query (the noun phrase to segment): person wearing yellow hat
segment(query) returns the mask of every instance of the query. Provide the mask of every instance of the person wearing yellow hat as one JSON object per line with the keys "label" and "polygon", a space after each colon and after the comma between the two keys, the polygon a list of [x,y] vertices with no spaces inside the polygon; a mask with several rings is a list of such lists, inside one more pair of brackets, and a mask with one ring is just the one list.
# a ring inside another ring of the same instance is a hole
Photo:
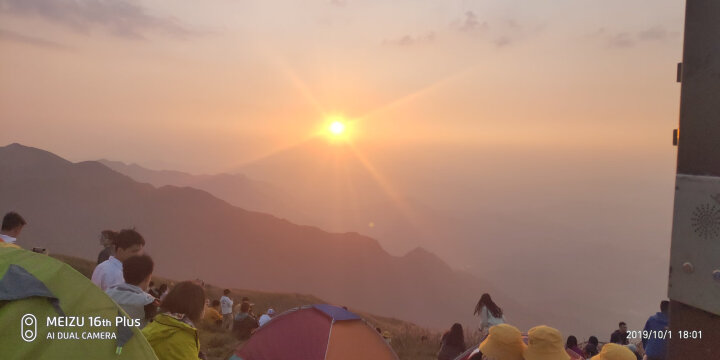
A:
{"label": "person wearing yellow hat", "polygon": [[498,360],[523,360],[523,353],[526,348],[526,346],[522,339],[522,334],[516,327],[506,324],[501,324],[490,327],[488,336],[485,339],[479,346],[479,350],[487,359]]}
{"label": "person wearing yellow hat", "polygon": [[633,352],[625,346],[613,343],[608,343],[603,346],[601,352],[597,355],[591,358],[591,360],[636,360],[637,358]]}
{"label": "person wearing yellow hat", "polygon": [[556,329],[543,325],[530,329],[528,333],[528,345],[523,354],[525,360],[570,360],[570,357],[566,351],[563,335]]}

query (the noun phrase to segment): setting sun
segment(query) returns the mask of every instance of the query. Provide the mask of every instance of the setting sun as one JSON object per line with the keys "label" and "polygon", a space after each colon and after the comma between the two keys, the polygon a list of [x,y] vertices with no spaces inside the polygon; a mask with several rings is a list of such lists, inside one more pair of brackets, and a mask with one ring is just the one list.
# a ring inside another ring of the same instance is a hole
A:
{"label": "setting sun", "polygon": [[330,132],[335,135],[340,135],[344,133],[345,131],[345,124],[339,120],[335,120],[330,124],[329,129]]}
{"label": "setting sun", "polygon": [[321,128],[321,132],[331,143],[346,143],[356,136],[356,130],[350,121],[342,115],[333,115],[331,116],[327,116]]}

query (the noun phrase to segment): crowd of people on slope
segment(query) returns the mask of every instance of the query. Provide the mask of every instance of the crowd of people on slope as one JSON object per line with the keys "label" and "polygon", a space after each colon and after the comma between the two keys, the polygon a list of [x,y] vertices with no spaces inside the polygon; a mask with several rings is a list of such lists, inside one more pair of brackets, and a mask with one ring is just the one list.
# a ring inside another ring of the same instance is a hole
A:
{"label": "crowd of people on slope", "polygon": [[140,320],[140,328],[161,360],[195,359],[204,357],[200,351],[197,333],[199,324],[221,331],[231,332],[239,340],[246,340],[259,328],[271,320],[275,313],[272,307],[258,318],[253,312],[253,305],[248,297],[243,297],[239,302],[233,299],[230,289],[225,289],[220,299],[210,299],[206,297],[204,282],[199,279],[173,284],[161,284],[156,288],[151,280],[154,268],[152,258],[144,253],[145,240],[135,229],[125,229],[118,232],[106,230],[101,233],[101,243],[104,248],[98,256],[98,264],[93,272],[91,280],[108,294],[130,317]]}
{"label": "crowd of people on slope", "polygon": [[[249,298],[243,297],[238,305],[232,298],[230,289],[224,289],[221,299],[207,299],[203,280],[185,281],[180,283],[153,287],[152,279],[154,263],[151,257],[144,254],[145,240],[135,229],[123,229],[118,232],[106,230],[101,233],[100,241],[103,249],[98,256],[98,262],[90,280],[103,290],[132,318],[139,320],[142,331],[161,360],[179,360],[205,358],[200,351],[196,325],[203,321],[207,324],[233,333],[238,340],[248,339],[253,332],[271,320],[275,313],[271,307],[259,319],[254,313]],[[664,360],[666,356],[666,339],[657,337],[643,338],[640,347],[629,343],[626,323],[620,321],[618,329],[611,334],[609,343],[601,345],[595,335],[589,338],[586,345],[581,349],[575,336],[569,336],[565,342],[559,330],[544,325],[531,328],[527,334],[527,346],[519,329],[505,323],[503,311],[488,294],[482,294],[473,313],[481,319],[478,329],[484,340],[469,359],[506,360],[578,360],[582,359],[605,360]],[[442,337],[438,360],[453,360],[467,350],[462,325],[456,322]],[[4,215],[0,232],[0,245],[15,247],[17,239],[27,222],[16,211]],[[669,301],[662,301],[659,312],[649,318],[645,326],[644,331],[662,331],[668,328]],[[390,343],[390,336],[378,328],[378,332]]]}
{"label": "crowd of people on slope", "polygon": [[[612,332],[609,342],[601,345],[596,336],[591,336],[583,348],[579,346],[577,338],[571,334],[563,342],[563,336],[559,330],[543,325],[528,330],[526,343],[521,332],[515,327],[506,323],[502,309],[493,300],[488,293],[482,295],[475,308],[474,314],[480,318],[478,330],[483,341],[465,360],[589,360],[666,360],[666,337],[652,336],[643,337],[640,344],[629,344],[626,322],[620,322],[618,329]],[[442,335],[440,349],[437,356],[437,360],[454,360],[467,351],[462,324],[456,323]],[[661,301],[660,311],[648,319],[644,328],[645,334],[653,334],[668,329],[669,301]]]}
{"label": "crowd of people on slope", "polygon": [[[270,321],[276,313],[271,308],[258,319],[252,311],[253,304],[245,296],[237,306],[233,306],[234,300],[230,298],[231,291],[226,288],[220,300],[209,300],[206,295],[205,286],[203,280],[184,281],[177,284],[161,284],[156,287],[152,280],[155,263],[149,255],[144,254],[145,240],[141,234],[134,229],[124,229],[119,231],[106,230],[101,232],[100,242],[103,247],[97,258],[97,265],[92,272],[91,281],[101,289],[136,322],[160,360],[193,360],[206,358],[199,348],[198,325],[204,322],[209,326],[230,331],[240,340],[247,339],[256,329]],[[24,218],[14,211],[4,215],[0,235],[0,246],[20,248],[16,243],[18,237],[27,223]]]}

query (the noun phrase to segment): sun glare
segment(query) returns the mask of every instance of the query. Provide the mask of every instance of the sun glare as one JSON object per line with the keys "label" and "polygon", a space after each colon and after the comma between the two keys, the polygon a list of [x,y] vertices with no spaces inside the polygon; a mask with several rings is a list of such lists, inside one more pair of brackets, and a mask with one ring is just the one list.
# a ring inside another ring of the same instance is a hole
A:
{"label": "sun glare", "polygon": [[340,135],[344,133],[345,131],[345,125],[342,121],[336,120],[330,124],[329,129],[330,132],[335,135]]}
{"label": "sun glare", "polygon": [[350,123],[345,117],[341,116],[331,116],[325,118],[323,129],[324,136],[333,143],[345,143],[349,142],[351,137],[350,130]]}

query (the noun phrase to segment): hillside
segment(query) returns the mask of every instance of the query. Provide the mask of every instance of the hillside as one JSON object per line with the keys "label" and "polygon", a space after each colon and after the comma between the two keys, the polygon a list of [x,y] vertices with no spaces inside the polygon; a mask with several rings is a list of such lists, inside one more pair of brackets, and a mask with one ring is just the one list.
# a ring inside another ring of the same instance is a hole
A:
{"label": "hillside", "polygon": [[215,196],[243,209],[273,214],[296,222],[307,223],[306,215],[302,214],[296,207],[295,202],[290,194],[269,183],[251,179],[241,174],[196,175],[174,170],[152,170],[136,164],[126,164],[122,162],[103,159],[97,161],[113,170],[128,176],[137,182],[150,184],[156,187],[160,187],[168,185],[193,188],[206,191]]}
{"label": "hillside", "polygon": [[472,309],[480,294],[486,290],[492,293],[516,315],[516,323],[533,322],[520,305],[509,305],[510,301],[472,276],[453,270],[440,260],[426,261],[427,256],[412,255],[401,257],[389,255],[374,239],[355,233],[329,233],[314,227],[297,225],[270,215],[243,210],[196,189],[167,186],[156,188],[151,185],[139,183],[96,162],[72,163],[42,150],[15,144],[0,148],[0,196],[3,200],[3,211],[16,210],[28,219],[29,223],[18,243],[25,247],[41,246],[53,252],[93,259],[100,249],[96,240],[101,230],[134,227],[147,239],[147,251],[155,258],[158,275],[176,278],[202,278],[240,288],[249,288],[270,292],[312,293],[328,301],[386,316],[412,321],[427,327],[444,328],[457,321],[473,325]]}
{"label": "hillside", "polygon": [[[370,324],[381,329],[390,331],[393,337],[391,344],[401,360],[434,360],[439,346],[439,334],[420,327],[412,323],[396,319],[373,315],[351,308],[350,310],[364,318]],[[270,307],[274,308],[279,313],[298,306],[327,303],[327,302],[311,295],[306,295],[294,293],[274,293],[243,289],[231,288],[232,294],[237,297],[248,296],[256,305],[254,309],[257,314],[263,313]],[[226,360],[230,354],[240,343],[231,336],[214,328],[201,327],[200,332],[202,351],[209,355],[209,360]],[[92,261],[72,256],[52,254],[50,255],[68,264],[84,275],[90,278],[95,265]],[[209,299],[220,299],[223,286],[206,283],[205,288]],[[177,283],[181,279],[174,279],[154,277],[153,281],[159,284],[173,282]],[[427,336],[428,340],[424,342],[419,341],[422,336]],[[469,338],[467,343],[472,343],[473,339]]]}
{"label": "hillside", "polygon": [[[464,235],[456,233],[460,227],[457,221],[446,213],[432,209],[412,199],[400,199],[404,206],[398,206],[398,200],[390,198],[367,177],[366,171],[361,171],[356,159],[338,148],[325,148],[341,158],[330,161],[316,149],[303,157],[313,158],[317,161],[309,162],[293,157],[272,167],[284,166],[288,169],[297,168],[289,160],[302,161],[304,170],[294,171],[288,170],[272,180],[280,184],[252,179],[242,174],[206,174],[198,175],[172,170],[152,170],[139,165],[103,159],[98,161],[108,167],[141,183],[147,183],[157,187],[167,186],[190,187],[204,191],[235,206],[248,210],[272,214],[298,224],[316,226],[330,232],[341,232],[354,231],[369,235],[378,240],[386,250],[394,254],[402,254],[417,246],[432,246],[440,231],[445,238],[456,238]],[[352,171],[343,171],[339,173],[328,173],[328,167],[334,168],[338,163],[343,163],[343,167],[353,167]],[[258,176],[266,176],[265,172],[256,170],[258,164],[248,165],[248,171],[258,172]],[[335,186],[339,184],[351,184],[350,188]],[[307,173],[316,174],[312,179],[306,179]],[[275,156],[261,162],[274,162]],[[352,193],[360,196],[348,197],[348,190]],[[292,177],[285,176],[288,172],[293,173]]]}

